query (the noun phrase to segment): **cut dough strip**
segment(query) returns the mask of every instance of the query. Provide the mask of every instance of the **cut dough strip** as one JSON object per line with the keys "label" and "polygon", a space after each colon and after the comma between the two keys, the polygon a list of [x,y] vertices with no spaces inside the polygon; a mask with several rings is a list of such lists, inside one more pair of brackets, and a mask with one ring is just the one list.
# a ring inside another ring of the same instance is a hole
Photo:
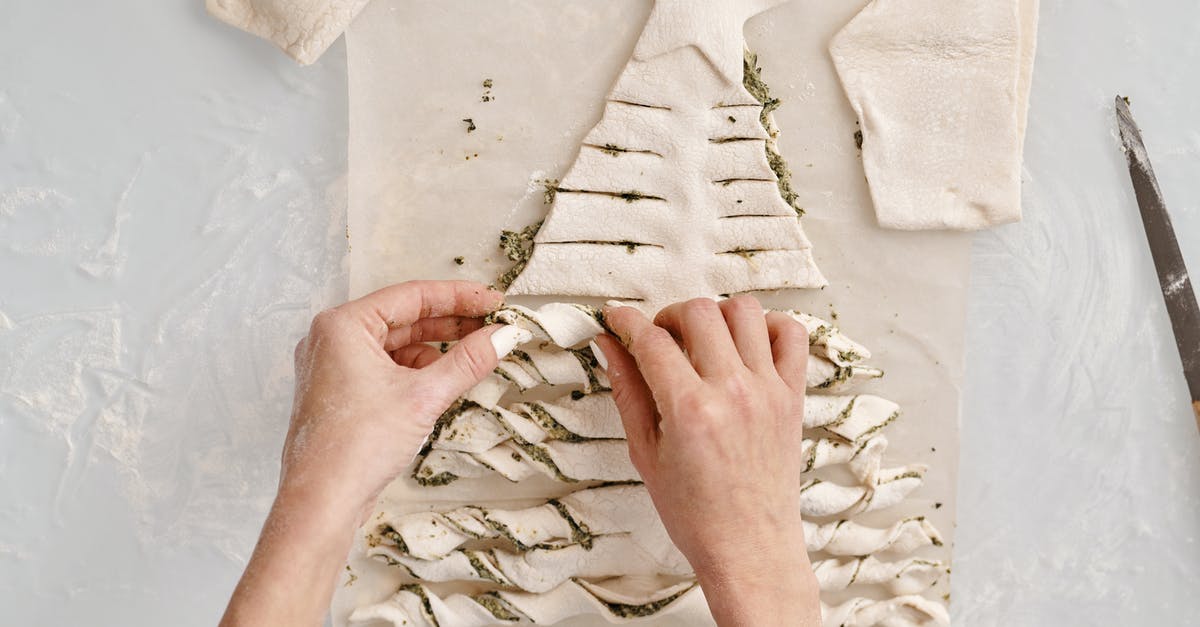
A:
{"label": "cut dough strip", "polygon": [[[516,483],[538,473],[566,482],[591,481],[639,481],[640,477],[629,460],[621,422],[610,394],[606,393],[565,397],[553,403],[541,402],[514,403],[511,410],[500,408],[486,409],[472,403],[461,403],[458,412],[443,416],[440,428],[420,457],[413,477],[422,485],[441,485],[460,478],[474,478],[496,473]],[[881,436],[873,436],[851,444],[834,438],[803,439],[799,453],[805,461],[804,472],[846,463],[852,474],[866,485],[871,484],[879,470],[887,439]],[[890,421],[889,414],[880,424]]]}
{"label": "cut dough strip", "polygon": [[[422,512],[380,519],[367,537],[369,552],[428,561],[443,559],[473,540],[503,540],[507,546],[520,551],[528,551],[539,547],[552,549],[575,545],[586,547],[599,537],[624,537],[667,572],[676,572],[686,564],[667,539],[644,485],[611,485],[580,490],[559,499],[552,499],[541,505],[517,510],[467,506],[444,512]],[[941,538],[936,529],[922,517],[904,519],[885,529],[872,528],[846,520],[820,525],[805,520],[803,528],[807,552],[823,551],[835,556],[863,556],[886,551],[896,554],[908,553],[929,545],[941,545]]]}
{"label": "cut dough strip", "polygon": [[874,627],[880,625],[887,627],[949,627],[950,619],[945,607],[939,603],[918,595],[905,595],[882,601],[863,598],[856,598],[836,606],[830,606],[822,603],[823,627]]}
{"label": "cut dough strip", "polygon": [[[701,616],[705,613],[703,592],[693,581],[687,580],[671,585],[661,585],[650,593],[633,595],[612,589],[640,583],[636,580],[628,583],[623,578],[597,583],[582,580],[565,582],[547,593],[496,591],[472,595],[456,594],[440,597],[421,584],[407,584],[385,601],[357,609],[350,616],[351,622],[386,621],[397,627],[432,627],[436,626],[481,627],[507,622],[522,622],[543,625],[554,624],[570,618],[587,615],[594,616],[612,624],[621,624],[660,615]],[[946,627],[951,623],[944,605],[918,595],[905,595],[883,600],[855,598],[836,606],[821,603],[823,627]]]}
{"label": "cut dough strip", "polygon": [[822,591],[835,591],[844,590],[853,585],[881,585],[892,594],[902,595],[922,593],[938,582],[946,571],[945,565],[939,561],[915,558],[892,562],[884,562],[870,556],[845,560],[830,559],[813,562],[812,567]]}
{"label": "cut dough strip", "polygon": [[384,602],[355,610],[350,617],[351,622],[378,620],[388,621],[397,627],[433,627],[437,626],[482,627],[502,622],[524,622],[545,625],[554,624],[572,617],[591,615],[615,624],[686,609],[678,606],[688,605],[698,607],[687,597],[703,599],[694,581],[688,580],[671,585],[656,584],[652,592],[641,594],[629,594],[620,590],[629,587],[622,578],[598,583],[582,580],[566,582],[545,593],[497,591],[473,595],[456,594],[440,597],[421,584],[406,585]]}
{"label": "cut dough strip", "polygon": [[930,545],[942,546],[942,539],[936,528],[923,517],[903,519],[887,528],[872,528],[845,519],[821,525],[807,521],[803,522],[804,534],[807,550],[811,552],[823,551],[835,556],[861,556],[884,552],[906,554]]}
{"label": "cut dough strip", "polygon": [[801,486],[801,511],[804,516],[819,517],[838,515],[848,516],[888,508],[900,502],[923,483],[926,466],[917,464],[904,467],[879,471],[879,480],[874,485],[862,486],[847,486],[819,479],[810,479]]}
{"label": "cut dough strip", "polygon": [[[414,580],[425,582],[473,581],[536,593],[547,592],[571,579],[639,575],[693,576],[689,563],[677,552],[672,550],[670,563],[663,563],[646,555],[628,535],[593,536],[589,545],[577,544],[537,547],[521,553],[494,549],[471,550],[457,549],[437,560],[423,560],[406,555],[390,546],[381,545],[369,550],[369,555],[382,558],[391,565],[403,567]],[[884,562],[870,556],[846,560],[830,559],[812,562],[812,567],[821,591],[840,591],[855,585],[880,585],[892,594],[915,594],[923,592],[938,582],[945,572],[945,565],[938,561],[912,558],[894,562]]]}
{"label": "cut dough strip", "polygon": [[[457,549],[436,560],[424,560],[405,555],[394,547],[382,545],[370,549],[368,555],[378,557],[392,565],[403,567],[414,580],[426,582],[469,581],[487,583],[534,593],[547,592],[566,581],[577,578],[600,578],[631,575],[659,575],[692,576],[692,571],[686,560],[672,548],[666,563],[649,555],[628,534],[620,535],[593,535],[587,544],[569,544],[558,546],[540,546],[521,552],[493,549]],[[838,569],[829,569],[834,584],[841,584],[842,577]],[[885,572],[877,567],[870,574]],[[671,546],[668,541],[662,546]]]}
{"label": "cut dough strip", "polygon": [[[498,310],[490,318],[529,330],[541,344],[528,343],[501,361],[493,376],[475,388],[440,418],[428,443],[423,449],[412,477],[423,485],[434,486],[495,473],[515,482],[539,473],[566,482],[593,481],[636,481],[640,479],[628,457],[622,428],[596,348],[582,345],[604,330],[598,310],[582,305],[555,303],[533,310],[515,304]],[[807,440],[801,452],[807,458],[809,470],[844,462],[867,485],[871,484],[887,440],[869,438],[896,417],[897,409],[893,403],[873,396],[827,397],[812,395],[806,398],[806,427],[819,427],[854,444],[848,447],[833,439]],[[823,320],[807,314],[787,312],[810,330],[809,387],[840,388],[860,376],[877,376],[883,373],[861,364],[870,353]],[[545,385],[575,388],[554,402],[522,402],[503,408],[497,404],[510,385],[523,392]]]}
{"label": "cut dough strip", "polygon": [[[883,372],[864,363],[871,355],[866,348],[846,336],[832,324],[809,314],[787,310],[789,315],[805,326],[810,336],[810,353],[814,358],[809,360],[807,385],[809,389],[841,390],[864,378],[878,378]],[[537,340],[548,341],[559,347],[572,348],[580,346],[605,330],[599,311],[589,306],[566,303],[551,303],[534,310],[518,305],[508,305],[490,315],[488,321],[512,324],[531,331]],[[550,351],[528,351],[530,360],[515,357],[507,359],[502,366],[503,375],[510,378],[523,390],[548,381],[551,377],[545,369],[552,366]],[[597,364],[595,351],[584,348],[574,354],[576,358],[591,364],[584,370],[593,373]],[[554,364],[554,373],[561,379],[569,379],[570,364],[560,356],[560,364]],[[518,365],[524,373],[517,372]]]}
{"label": "cut dough strip", "polygon": [[899,406],[892,402],[876,396],[865,395],[845,396],[826,396],[810,394],[805,397],[805,410],[804,425],[806,429],[821,428],[854,443],[868,437],[884,428],[899,416]]}

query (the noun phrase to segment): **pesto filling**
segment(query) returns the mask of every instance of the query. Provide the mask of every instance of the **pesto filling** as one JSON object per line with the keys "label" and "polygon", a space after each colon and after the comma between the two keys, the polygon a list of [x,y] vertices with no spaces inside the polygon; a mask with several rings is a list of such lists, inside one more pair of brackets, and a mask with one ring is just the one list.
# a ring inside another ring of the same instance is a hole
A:
{"label": "pesto filling", "polygon": [[429,599],[428,594],[424,587],[419,584],[407,584],[400,587],[400,590],[412,593],[416,595],[421,599],[422,609],[423,613],[428,621],[435,627],[441,627],[433,610],[432,605]]}
{"label": "pesto filling", "polygon": [[517,231],[502,230],[499,240],[500,247],[507,258],[515,264],[498,278],[496,284],[502,289],[507,289],[526,266],[533,251],[534,239],[544,221],[540,221]]}
{"label": "pesto filling", "polygon": [[797,203],[798,194],[794,190],[791,183],[791,172],[783,156],[778,152],[774,140],[778,132],[773,130],[773,125],[770,118],[771,113],[780,107],[781,101],[771,96],[769,88],[761,76],[761,69],[757,64],[757,55],[747,50],[744,57],[744,68],[743,83],[747,91],[763,105],[759,118],[760,123],[770,137],[765,143],[766,156],[768,163],[777,176],[779,192],[784,201],[796,211],[798,217],[803,216],[805,211]]}
{"label": "pesto filling", "polygon": [[518,614],[511,610],[509,605],[497,594],[493,592],[488,592],[473,597],[474,601],[489,612],[495,619],[512,622],[517,622],[522,620],[523,616]]}
{"label": "pesto filling", "polygon": [[689,588],[659,600],[639,605],[625,604],[604,601],[605,605],[610,612],[618,617],[627,618],[633,618],[651,616],[657,613],[691,589]]}
{"label": "pesto filling", "polygon": [[567,507],[557,499],[552,499],[547,502],[556,509],[559,514],[568,524],[572,531],[572,542],[583,546],[586,550],[590,550],[593,545],[593,535],[586,524],[574,518]]}

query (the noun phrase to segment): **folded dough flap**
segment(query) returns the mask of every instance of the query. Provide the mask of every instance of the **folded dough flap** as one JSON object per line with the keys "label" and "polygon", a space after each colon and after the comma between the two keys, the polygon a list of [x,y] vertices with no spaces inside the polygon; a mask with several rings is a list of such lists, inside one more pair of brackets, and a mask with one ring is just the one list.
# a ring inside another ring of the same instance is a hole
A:
{"label": "folded dough flap", "polygon": [[301,64],[308,65],[317,60],[343,32],[370,0],[207,0],[206,5],[209,13],[224,22],[270,41]]}
{"label": "folded dough flap", "polygon": [[861,125],[863,162],[880,225],[900,229],[978,229],[1020,220],[1021,149],[1034,42],[1035,17],[1024,15],[1037,9],[1032,0],[1004,0],[982,3],[945,2],[941,0],[875,0],[834,37],[830,49],[841,82]]}

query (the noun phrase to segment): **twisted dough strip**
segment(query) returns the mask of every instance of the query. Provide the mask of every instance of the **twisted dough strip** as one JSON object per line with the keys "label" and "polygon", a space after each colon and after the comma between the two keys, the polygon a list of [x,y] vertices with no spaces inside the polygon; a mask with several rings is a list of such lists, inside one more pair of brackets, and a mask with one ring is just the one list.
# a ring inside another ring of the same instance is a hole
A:
{"label": "twisted dough strip", "polygon": [[866,395],[844,396],[827,396],[808,394],[805,399],[805,409],[804,424],[805,428],[822,428],[851,442],[857,443],[884,428],[899,416],[899,406],[892,402],[876,396]]}
{"label": "twisted dough strip", "polygon": [[[642,485],[613,485],[583,490],[535,507],[514,511],[466,506],[443,514],[426,512],[380,520],[373,535],[368,535],[368,555],[380,557],[391,564],[405,567],[411,576],[419,580],[440,582],[460,580],[489,582],[532,592],[546,592],[569,579],[581,577],[594,578],[621,575],[692,575],[688,562],[674,546],[660,522],[649,495]],[[459,547],[471,539],[502,539],[519,550],[467,550]]]}
{"label": "twisted dough strip", "polygon": [[856,598],[836,606],[832,606],[822,603],[822,622],[824,627],[872,627],[876,626],[891,627],[948,627],[951,623],[945,607],[939,603],[918,595],[907,595],[881,601],[864,598]]}
{"label": "twisted dough strip", "polygon": [[[574,391],[551,402],[535,401],[513,403],[508,410],[497,406],[490,409],[471,401],[462,401],[439,421],[439,427],[417,469],[415,477],[424,483],[438,483],[431,478],[476,477],[495,472],[513,481],[520,481],[538,471],[564,481],[596,480],[601,481],[626,481],[639,479],[632,466],[621,454],[623,444],[613,442],[624,438],[621,420],[609,391],[590,394]],[[837,464],[849,464],[854,475],[866,483],[877,472],[887,441],[881,436],[873,436],[859,443],[848,444],[837,439],[804,439],[800,453],[806,461],[806,471]],[[864,423],[886,424],[893,416],[885,412],[892,404],[880,399],[883,412],[851,397],[842,399],[848,416],[874,412],[874,416],[848,425],[852,428]],[[821,410],[838,406],[815,398],[806,402],[806,422],[825,423],[835,432],[840,425],[835,422],[840,413]],[[566,471],[571,459],[577,460],[570,471]]]}
{"label": "twisted dough strip", "polygon": [[[610,397],[589,395],[609,390],[597,353],[591,347],[557,349],[551,346],[579,346],[603,330],[597,310],[578,304],[552,303],[535,310],[513,305],[495,312],[491,318],[529,329],[543,346],[516,350],[497,367],[495,374],[471,392],[440,419],[428,444],[423,450],[413,477],[423,485],[442,485],[458,479],[497,473],[515,482],[539,472],[562,481],[629,481],[639,479],[619,440],[624,434]],[[812,397],[806,400],[806,426],[823,426],[828,431],[856,444],[887,424],[898,414],[894,403],[872,396],[836,397]],[[810,361],[810,380],[818,386],[831,387],[845,383],[862,372],[876,372],[855,363],[868,355],[866,350],[815,317],[793,312],[794,316],[814,332],[810,344],[817,353]],[[810,469],[834,463],[852,463],[852,468],[865,482],[877,469],[884,442],[870,442],[852,451],[831,440],[811,441],[803,452],[810,457]],[[554,404],[520,403],[506,409],[495,406],[510,384],[523,391],[542,385],[579,387],[570,394],[576,408],[562,398]]]}
{"label": "twisted dough strip", "polygon": [[[421,584],[405,585],[386,601],[354,610],[350,617],[350,622],[387,621],[398,627],[433,627],[437,625],[452,625],[456,627],[482,627],[504,622],[524,622],[536,624],[554,624],[572,617],[592,615],[612,623],[626,623],[653,616],[669,614],[683,615],[689,612],[704,613],[703,593],[694,582],[686,581],[660,588],[649,594],[637,595],[622,594],[608,587],[612,580],[603,585],[579,580],[566,582],[546,593],[496,591],[473,595],[457,594],[440,597]],[[950,624],[946,608],[939,603],[918,595],[906,595],[884,600],[856,598],[835,606],[821,604],[823,627],[944,627]]]}
{"label": "twisted dough strip", "polygon": [[[640,526],[647,527],[649,497],[642,485],[590,487],[538,506],[516,510],[467,506],[444,512],[421,512],[380,519],[372,535],[390,541],[399,553],[425,560],[440,559],[472,540],[503,539],[521,551],[538,546],[561,546],[569,544],[587,544],[594,536],[624,534]],[[942,546],[941,534],[923,517],[904,519],[885,529],[868,527],[845,519],[821,525],[804,520],[804,535],[809,552],[823,551],[836,556],[861,556],[881,552],[908,553],[928,545]],[[609,508],[610,499],[617,499],[621,507]],[[653,527],[660,526],[656,518],[652,518]],[[369,544],[379,544],[382,540],[374,539]]]}
{"label": "twisted dough strip", "polygon": [[897,504],[922,484],[924,472],[928,469],[923,465],[916,464],[903,467],[879,471],[877,480],[871,484],[863,486],[846,486],[818,479],[810,479],[801,486],[801,511],[803,516],[820,517],[839,515],[847,516],[883,509]]}
{"label": "twisted dough strip", "polygon": [[[592,535],[587,544],[568,544],[557,546],[538,546],[523,552],[494,549],[457,549],[436,560],[424,560],[405,555],[392,546],[380,545],[368,551],[368,555],[382,559],[391,565],[403,567],[412,579],[423,582],[443,582],[462,581],[481,582],[534,593],[547,592],[567,581],[578,578],[602,578],[633,575],[664,575],[691,577],[693,573],[686,560],[665,540],[659,547],[672,547],[665,559],[651,555],[628,534],[616,535]],[[834,585],[841,582],[838,571],[831,570]]]}
{"label": "twisted dough strip", "polygon": [[[599,535],[591,537],[589,545],[540,546],[521,553],[494,549],[473,550],[457,549],[436,560],[423,560],[405,555],[394,547],[381,545],[373,548],[368,554],[383,559],[391,565],[404,567],[410,577],[421,582],[471,581],[488,583],[535,593],[547,592],[569,580],[577,578],[602,578],[623,575],[656,575],[693,576],[688,563],[677,551],[671,551],[669,564],[651,557],[628,535]],[[892,594],[915,594],[925,591],[940,580],[946,568],[940,561],[912,558],[888,563],[868,556],[846,560],[829,559],[812,562],[812,566],[821,591],[840,591],[855,585],[881,585]]]}
{"label": "twisted dough strip", "polygon": [[[833,325],[811,315],[793,311],[785,312],[806,326],[810,335],[810,359],[808,364],[807,388],[837,391],[848,387],[858,380],[883,376],[881,370],[863,364],[871,355],[864,347],[846,337]],[[548,341],[559,347],[570,348],[579,346],[605,331],[599,311],[592,307],[571,303],[549,303],[534,310],[518,305],[507,305],[489,316],[488,321],[512,324],[531,331],[537,340]]]}
{"label": "twisted dough strip", "polygon": [[653,592],[642,594],[630,594],[621,592],[625,578],[597,583],[580,580],[568,581],[544,593],[511,592],[502,590],[473,595],[457,594],[440,597],[421,584],[406,585],[384,602],[356,609],[349,618],[353,622],[380,620],[388,621],[397,627],[434,627],[438,625],[461,627],[482,627],[504,622],[523,622],[537,624],[554,624],[575,616],[592,615],[612,623],[623,623],[665,613],[680,613],[702,609],[703,599],[694,581],[688,580],[673,584],[654,583]]}
{"label": "twisted dough strip", "polygon": [[884,562],[870,556],[845,560],[830,559],[813,562],[812,567],[822,591],[833,591],[844,590],[855,584],[869,585],[880,584],[891,593],[899,595],[916,594],[923,592],[938,582],[946,571],[945,565],[940,561],[912,558],[894,562]]}
{"label": "twisted dough strip", "polygon": [[[680,555],[671,566],[651,559],[642,559],[643,553],[624,535],[593,536],[589,547],[581,544],[540,547],[521,553],[493,549],[481,550],[457,549],[437,560],[423,560],[405,555],[393,546],[375,546],[368,554],[405,569],[410,578],[424,582],[470,581],[488,583],[532,593],[548,592],[566,581],[581,577],[602,578],[620,575],[669,575],[691,577],[692,572]],[[918,559],[908,559],[895,562],[882,562],[872,556],[842,561],[832,559],[815,561],[812,565],[821,591],[840,591],[855,585],[881,585],[894,594],[914,594],[922,592],[938,582],[946,568],[941,562]]]}
{"label": "twisted dough strip", "polygon": [[942,546],[943,542],[937,529],[922,516],[901,520],[887,528],[872,528],[845,519],[821,525],[807,521],[802,521],[807,550],[811,552],[822,551],[835,556],[863,556],[887,551],[900,554],[909,553],[929,545]]}

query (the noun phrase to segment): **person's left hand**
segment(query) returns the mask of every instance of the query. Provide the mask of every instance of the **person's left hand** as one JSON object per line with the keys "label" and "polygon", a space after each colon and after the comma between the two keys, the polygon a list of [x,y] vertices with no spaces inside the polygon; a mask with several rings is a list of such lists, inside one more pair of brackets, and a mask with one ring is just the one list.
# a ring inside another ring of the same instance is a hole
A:
{"label": "person's left hand", "polygon": [[[293,412],[282,459],[280,492],[317,490],[327,502],[333,498],[366,515],[381,490],[410,463],[440,415],[459,397],[497,367],[497,360],[530,334],[514,327],[483,327],[481,317],[495,310],[502,303],[502,295],[477,283],[418,281],[388,287],[315,316],[308,335],[295,348],[297,384]],[[460,340],[445,353],[425,342]]]}

